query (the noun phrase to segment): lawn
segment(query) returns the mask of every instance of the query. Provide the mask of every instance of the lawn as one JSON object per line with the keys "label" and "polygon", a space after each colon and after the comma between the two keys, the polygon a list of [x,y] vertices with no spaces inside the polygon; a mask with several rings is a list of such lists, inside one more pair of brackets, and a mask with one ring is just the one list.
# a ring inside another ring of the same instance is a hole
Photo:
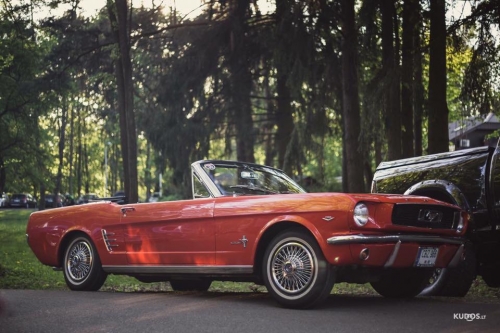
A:
{"label": "lawn", "polygon": [[[42,265],[36,258],[26,242],[25,233],[28,218],[33,209],[0,209],[0,289],[67,289],[62,271],[54,271],[51,267]],[[169,283],[142,283],[131,277],[110,275],[101,290],[126,292],[131,291],[171,291]],[[265,292],[266,288],[250,283],[214,282],[209,290],[215,291],[252,292],[258,291]],[[362,285],[341,283],[336,285],[331,293],[342,294],[360,294],[377,295],[367,283]],[[500,290],[487,287],[481,279],[476,279],[466,298],[481,297],[500,297]]]}

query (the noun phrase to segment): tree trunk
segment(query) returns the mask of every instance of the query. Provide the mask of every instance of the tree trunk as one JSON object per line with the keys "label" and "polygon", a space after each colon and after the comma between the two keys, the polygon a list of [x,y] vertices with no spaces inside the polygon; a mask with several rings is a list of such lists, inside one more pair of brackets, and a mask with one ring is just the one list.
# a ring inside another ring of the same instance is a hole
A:
{"label": "tree trunk", "polygon": [[[414,98],[413,100],[414,118],[413,125],[414,123],[415,149],[415,156],[421,156],[423,153],[423,142],[422,126],[423,114],[424,96],[422,54],[420,32],[422,25],[422,17],[418,14],[416,25],[417,27],[414,32],[414,43],[415,47],[414,56],[414,83],[412,88]],[[417,0],[415,12],[420,13],[420,6]]]}
{"label": "tree trunk", "polygon": [[380,2],[382,18],[382,54],[383,70],[385,74],[385,83],[384,112],[386,135],[388,146],[388,160],[393,160],[401,158],[402,149],[401,146],[401,116],[399,102],[399,83],[395,55],[394,40],[395,26],[394,28],[395,8],[393,0],[388,0]]}
{"label": "tree trunk", "polygon": [[413,109],[413,85],[414,61],[413,53],[415,49],[414,45],[415,17],[416,15],[415,0],[405,0],[403,6],[402,40],[402,60],[401,83],[401,99],[402,105],[401,109],[402,129],[402,158],[414,156]]}
{"label": "tree trunk", "polygon": [[[277,93],[278,97],[277,104],[277,109],[275,115],[275,119],[277,128],[275,141],[278,155],[278,167],[284,170],[286,174],[291,174],[293,164],[285,160],[288,147],[292,139],[292,135],[294,127],[291,104],[291,97],[290,90],[287,84],[289,78],[286,66],[279,58],[275,64],[277,72]],[[276,5],[277,35],[283,35],[287,33],[290,25],[286,18],[286,13],[289,8],[289,1],[277,0]],[[282,45],[279,49],[283,52],[287,49],[288,45],[284,45],[284,38],[281,43]]]}
{"label": "tree trunk", "polygon": [[271,89],[269,79],[270,74],[268,70],[264,78],[264,81],[266,97],[266,109],[268,121],[266,123],[264,127],[265,131],[265,165],[273,166],[276,153],[273,137],[273,130],[275,122],[273,118],[274,118],[275,111],[274,103],[271,99]]}
{"label": "tree trunk", "polygon": [[77,196],[80,196],[82,193],[82,170],[83,158],[82,141],[83,131],[82,127],[84,126],[82,119],[82,111],[80,110],[78,114],[77,121],[77,156],[76,167],[77,189]]}
{"label": "tree trunk", "polygon": [[128,6],[126,0],[115,0],[114,6],[108,1],[108,10],[110,21],[114,31],[116,39],[119,45],[119,56],[116,65],[116,73],[118,92],[118,103],[120,115],[120,128],[124,173],[125,191],[129,202],[138,202],[138,182],[137,159],[137,141],[134,110],[133,96],[132,67],[130,55],[130,48]]}
{"label": "tree trunk", "polygon": [[69,112],[70,122],[70,130],[69,145],[68,164],[69,168],[68,173],[68,183],[67,192],[72,196],[74,196],[73,182],[74,177],[73,173],[74,167],[74,143],[75,139],[74,124],[74,106],[72,106]]}
{"label": "tree trunk", "polygon": [[229,63],[231,74],[231,86],[233,90],[233,94],[232,106],[235,124],[236,136],[237,157],[238,161],[255,162],[254,151],[254,137],[252,111],[250,96],[252,85],[252,78],[250,70],[250,66],[246,52],[247,43],[246,30],[246,16],[249,5],[249,0],[237,0],[232,3],[233,7],[230,19],[231,23],[230,43],[231,53]]}
{"label": "tree trunk", "polygon": [[4,193],[6,182],[6,171],[3,156],[0,156],[0,196]]}
{"label": "tree trunk", "polygon": [[278,97],[277,108],[275,116],[277,128],[275,141],[278,152],[278,167],[284,170],[286,174],[291,174],[293,164],[285,160],[286,152],[291,141],[294,125],[292,114],[290,91],[286,84],[288,78],[286,74],[283,74],[283,69],[278,66],[277,89]]}
{"label": "tree trunk", "polygon": [[355,15],[354,2],[350,0],[341,0],[342,20],[342,33],[343,37],[341,46],[342,52],[342,68],[343,114],[345,137],[345,152],[346,162],[347,186],[349,192],[364,192],[363,154],[359,151],[360,143],[360,125],[361,121],[358,89],[357,58],[357,35],[355,23]]}
{"label": "tree trunk", "polygon": [[448,110],[446,98],[446,25],[445,21],[446,9],[446,0],[435,0],[431,1],[430,22],[430,52],[429,75],[429,85],[428,89],[429,93],[428,144],[428,153],[430,154],[449,151],[448,122]]}
{"label": "tree trunk", "polygon": [[[68,109],[68,104],[67,97],[63,97],[63,101],[61,117],[61,120],[59,132],[58,155],[59,162],[57,175],[56,178],[56,185],[54,191],[54,195],[57,196],[61,192],[62,180],[62,175],[63,177],[62,171],[64,163],[64,157],[65,139],[67,119]],[[57,206],[57,200],[54,200],[54,205]]]}

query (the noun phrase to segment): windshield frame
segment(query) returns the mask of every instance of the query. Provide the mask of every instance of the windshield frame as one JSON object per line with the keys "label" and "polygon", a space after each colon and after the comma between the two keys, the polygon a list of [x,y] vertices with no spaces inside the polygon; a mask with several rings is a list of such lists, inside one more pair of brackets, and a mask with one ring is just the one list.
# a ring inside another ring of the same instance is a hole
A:
{"label": "windshield frame", "polygon": [[[192,194],[195,199],[195,176],[205,187],[212,198],[245,195],[241,193],[236,193],[236,190],[230,191],[225,191],[222,187],[217,185],[207,171],[207,168],[216,167],[223,167],[255,170],[266,173],[278,178],[292,186],[297,191],[291,193],[306,193],[306,191],[281,170],[268,166],[251,163],[221,160],[202,160],[193,163],[191,166],[192,170]],[[247,193],[245,194],[265,195],[278,194],[282,192],[260,191],[257,186],[254,188],[248,188],[251,190],[258,190],[253,193]]]}

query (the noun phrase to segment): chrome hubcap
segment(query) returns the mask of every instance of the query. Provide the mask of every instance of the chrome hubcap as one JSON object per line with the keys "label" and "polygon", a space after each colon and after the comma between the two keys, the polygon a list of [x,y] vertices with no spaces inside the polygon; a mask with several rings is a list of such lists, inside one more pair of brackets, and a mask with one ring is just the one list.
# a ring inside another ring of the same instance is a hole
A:
{"label": "chrome hubcap", "polygon": [[272,270],[271,274],[276,285],[282,291],[289,293],[298,293],[307,288],[313,279],[314,266],[312,254],[303,244],[293,242],[285,244],[276,250],[272,259]]}
{"label": "chrome hubcap", "polygon": [[84,280],[88,277],[92,266],[93,260],[93,256],[92,251],[88,243],[83,241],[81,241],[74,244],[70,250],[67,256],[67,261],[66,268],[69,275],[76,282]]}

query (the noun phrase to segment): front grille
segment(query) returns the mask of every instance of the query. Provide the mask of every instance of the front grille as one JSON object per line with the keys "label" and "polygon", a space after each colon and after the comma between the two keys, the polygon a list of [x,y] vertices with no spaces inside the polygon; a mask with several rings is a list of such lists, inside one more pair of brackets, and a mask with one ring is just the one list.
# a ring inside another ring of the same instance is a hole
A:
{"label": "front grille", "polygon": [[436,229],[456,229],[460,220],[460,211],[454,208],[436,205],[414,204],[395,204],[392,215],[392,223],[396,225]]}

